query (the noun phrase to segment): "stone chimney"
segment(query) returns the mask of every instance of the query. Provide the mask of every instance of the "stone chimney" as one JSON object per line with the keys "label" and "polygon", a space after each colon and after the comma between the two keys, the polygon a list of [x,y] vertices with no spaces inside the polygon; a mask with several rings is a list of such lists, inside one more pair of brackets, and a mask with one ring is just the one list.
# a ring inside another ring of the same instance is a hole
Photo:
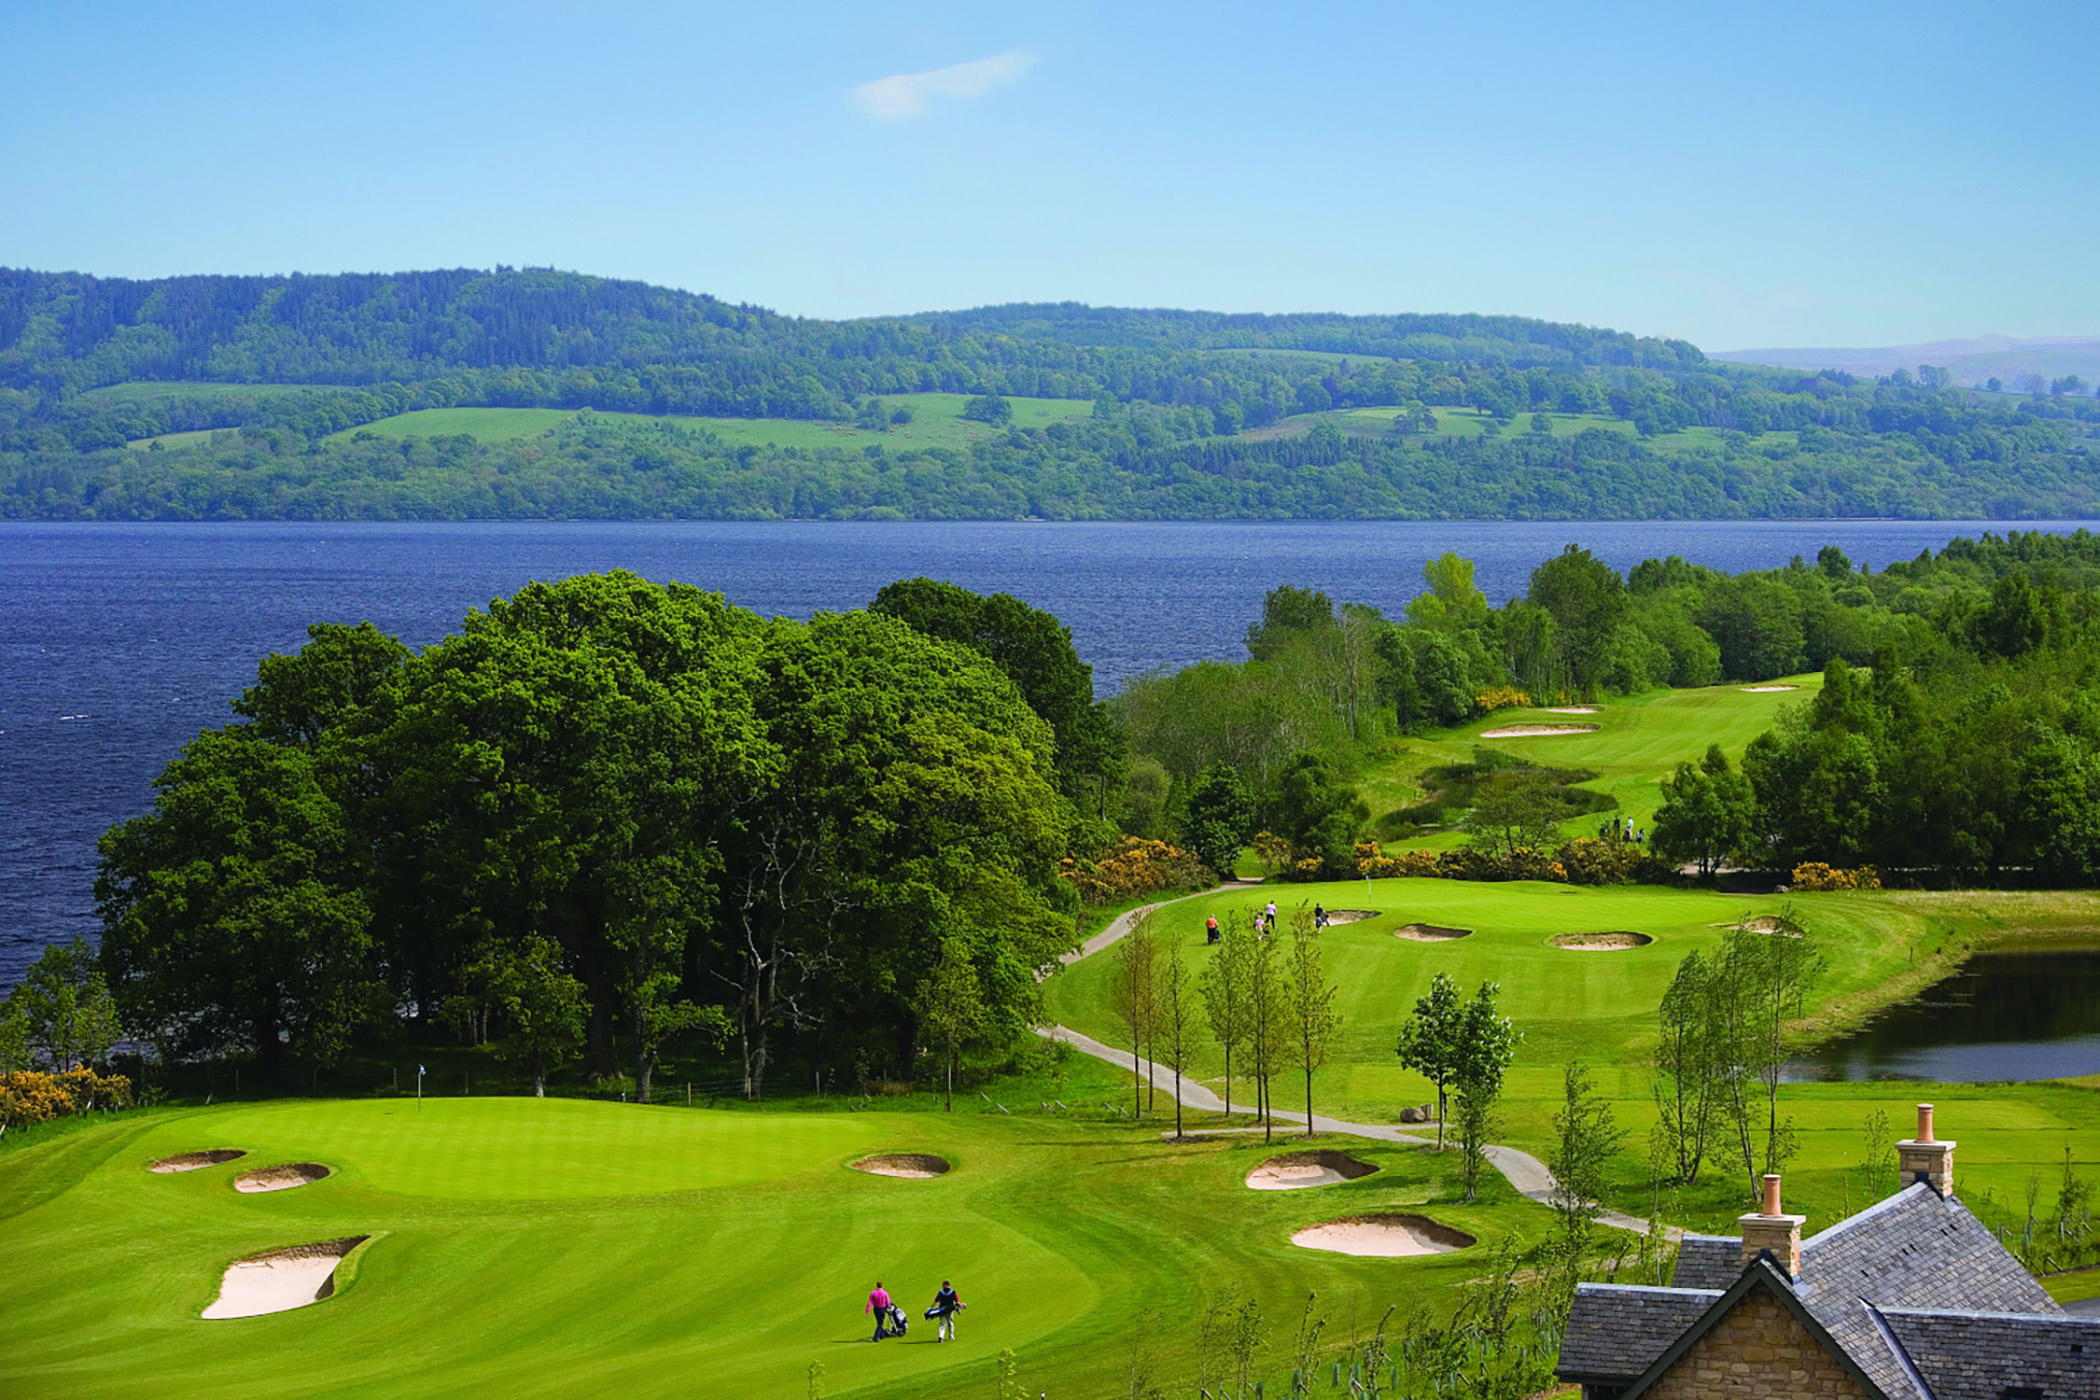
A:
{"label": "stone chimney", "polygon": [[1738,1221],[1741,1232],[1741,1264],[1747,1268],[1762,1252],[1769,1250],[1774,1260],[1790,1279],[1798,1277],[1801,1265],[1801,1228],[1807,1217],[1783,1213],[1781,1203],[1781,1176],[1767,1173],[1762,1179],[1763,1199],[1761,1211],[1740,1216]]}
{"label": "stone chimney", "polygon": [[1917,1138],[1898,1142],[1899,1176],[1904,1186],[1920,1181],[1927,1183],[1942,1197],[1951,1196],[1953,1188],[1953,1155],[1956,1144],[1950,1140],[1934,1140],[1934,1106],[1929,1103],[1918,1104]]}

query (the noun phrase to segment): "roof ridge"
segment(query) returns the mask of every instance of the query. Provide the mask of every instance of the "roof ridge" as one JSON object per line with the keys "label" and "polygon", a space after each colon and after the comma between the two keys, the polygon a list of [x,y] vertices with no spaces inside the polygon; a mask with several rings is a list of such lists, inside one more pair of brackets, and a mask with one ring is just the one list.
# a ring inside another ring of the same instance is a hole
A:
{"label": "roof ridge", "polygon": [[2054,1324],[2067,1323],[2100,1329],[2100,1316],[2089,1316],[2060,1311],[2054,1313],[1955,1308],[1933,1308],[1902,1306],[1888,1306],[1877,1309],[1887,1316],[1948,1317],[1981,1320],[2033,1321]]}
{"label": "roof ridge", "polygon": [[1937,1200],[1952,1201],[1952,1197],[1940,1197],[1927,1182],[1918,1181],[1858,1212],[1834,1222],[1802,1242],[1805,1269],[1805,1256],[1812,1250],[1862,1223],[1893,1212],[1898,1206],[1910,1204],[1915,1194],[1922,1191]]}
{"label": "roof ridge", "polygon": [[1664,1285],[1643,1285],[1585,1281],[1578,1284],[1578,1290],[1652,1293],[1688,1297],[1698,1296],[1711,1298],[1720,1296],[1725,1290],[1700,1288],[1683,1288]]}

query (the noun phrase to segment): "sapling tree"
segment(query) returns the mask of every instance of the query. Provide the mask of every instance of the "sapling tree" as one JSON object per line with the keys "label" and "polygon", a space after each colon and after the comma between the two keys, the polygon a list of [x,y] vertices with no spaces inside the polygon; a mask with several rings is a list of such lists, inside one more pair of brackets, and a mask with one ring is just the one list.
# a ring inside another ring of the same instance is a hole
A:
{"label": "sapling tree", "polygon": [[1248,967],[1247,1064],[1256,1086],[1257,1111],[1263,1123],[1265,1144],[1273,1138],[1271,1079],[1283,1062],[1286,1044],[1288,1012],[1284,979],[1277,964],[1275,940],[1265,937],[1254,940]]}
{"label": "sapling tree", "polygon": [[1659,1007],[1660,1035],[1654,1054],[1652,1091],[1657,1109],[1661,1141],[1668,1146],[1677,1183],[1693,1185],[1707,1153],[1722,1093],[1719,1081],[1729,1068],[1719,1055],[1723,1047],[1722,1027],[1713,1012],[1718,967],[1695,950],[1681,960]]}
{"label": "sapling tree", "polygon": [[1869,1112],[1864,1121],[1861,1165],[1870,1198],[1878,1200],[1887,1193],[1888,1177],[1893,1168],[1895,1134],[1889,1115],[1885,1109],[1877,1107]]}
{"label": "sapling tree", "polygon": [[1402,1065],[1422,1075],[1436,1088],[1438,1107],[1438,1148],[1443,1149],[1448,1090],[1458,1065],[1463,1007],[1457,982],[1441,970],[1433,976],[1429,992],[1416,1001],[1413,1015],[1400,1027],[1397,1052]]}
{"label": "sapling tree", "polygon": [[[1799,1146],[1790,1118],[1780,1115],[1779,1088],[1786,1059],[1788,1026],[1801,1012],[1808,992],[1822,965],[1822,957],[1805,932],[1799,935],[1765,934],[1739,928],[1725,937],[1718,974],[1722,993],[1710,1002],[1716,1027],[1725,1037],[1723,1086],[1728,1090],[1728,1102],[1751,1198],[1755,1200],[1761,1174],[1780,1172]],[[1782,926],[1799,928],[1799,923],[1788,917]]]}
{"label": "sapling tree", "polygon": [[957,936],[944,939],[939,957],[929,976],[922,982],[913,1003],[925,1041],[942,1053],[945,1076],[945,1110],[952,1112],[954,1079],[964,1045],[984,1032],[989,1020],[984,1004],[980,979],[967,941]]}
{"label": "sapling tree", "polygon": [[1593,1230],[1592,1212],[1604,1195],[1607,1165],[1625,1136],[1616,1124],[1610,1102],[1599,1092],[1586,1065],[1574,1059],[1564,1066],[1563,1105],[1553,1118],[1557,1141],[1549,1165],[1555,1179],[1550,1202],[1559,1217],[1558,1249],[1563,1267],[1573,1273],[1586,1253]]}
{"label": "sapling tree", "polygon": [[1144,1112],[1143,1092],[1146,1080],[1142,1058],[1146,1033],[1155,1018],[1152,1003],[1158,949],[1150,928],[1152,915],[1145,915],[1115,947],[1111,1001],[1119,1022],[1129,1031],[1133,1064],[1133,1112]]}
{"label": "sapling tree", "polygon": [[1337,990],[1323,967],[1320,933],[1309,911],[1301,904],[1293,916],[1293,938],[1291,948],[1291,975],[1288,987],[1288,1029],[1292,1052],[1304,1079],[1306,1111],[1306,1136],[1314,1137],[1312,1085],[1314,1072],[1327,1061],[1332,1037],[1342,1018],[1333,1008]]}
{"label": "sapling tree", "polygon": [[1506,1075],[1521,1038],[1510,1020],[1497,1013],[1498,984],[1486,981],[1466,1005],[1459,1025],[1458,1052],[1452,1077],[1458,1100],[1458,1123],[1463,1156],[1462,1177],[1466,1201],[1474,1200],[1484,1151]]}
{"label": "sapling tree", "polygon": [[1249,927],[1239,918],[1229,915],[1225,921],[1221,942],[1216,946],[1199,979],[1200,994],[1210,1030],[1223,1055],[1225,1074],[1223,1095],[1226,1115],[1231,1113],[1234,1056],[1247,1039],[1248,981],[1255,940]]}
{"label": "sapling tree", "polygon": [[1154,1036],[1154,1060],[1171,1068],[1174,1073],[1175,1140],[1183,1137],[1182,1076],[1193,1051],[1200,1003],[1188,972],[1179,940],[1168,939],[1166,954],[1157,966],[1155,996],[1157,1027]]}

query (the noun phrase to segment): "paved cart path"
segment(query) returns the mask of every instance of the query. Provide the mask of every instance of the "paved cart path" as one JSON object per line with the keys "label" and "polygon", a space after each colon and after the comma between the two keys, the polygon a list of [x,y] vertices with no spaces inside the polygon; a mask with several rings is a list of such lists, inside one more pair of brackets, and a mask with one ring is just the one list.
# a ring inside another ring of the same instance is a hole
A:
{"label": "paved cart path", "polygon": [[[1058,1024],[1038,1028],[1043,1037],[1068,1043],[1081,1052],[1122,1068],[1128,1068],[1173,1100],[1177,1091],[1175,1072]],[[1525,1197],[1549,1205],[1555,1181],[1547,1166],[1534,1156],[1509,1146],[1489,1145],[1483,1150],[1487,1161]],[[1387,1125],[1359,1123],[1316,1114],[1310,1119],[1313,1132],[1347,1135],[1409,1145],[1430,1145],[1434,1140]],[[1166,900],[1140,906],[1122,915],[1059,960],[1067,967],[1116,943],[1149,913],[1179,900]],[[1182,1106],[1202,1112],[1224,1112],[1224,1101],[1205,1084],[1184,1077],[1177,1088]],[[1636,1233],[1647,1233],[1648,1221],[1607,1209],[1594,1217],[1598,1223]],[[1306,1114],[1272,1106],[1272,1117],[1279,1123],[1306,1124]],[[1235,881],[1203,893],[1256,888],[1252,883]],[[1679,1227],[1664,1226],[1665,1237],[1675,1240],[1684,1233]]]}

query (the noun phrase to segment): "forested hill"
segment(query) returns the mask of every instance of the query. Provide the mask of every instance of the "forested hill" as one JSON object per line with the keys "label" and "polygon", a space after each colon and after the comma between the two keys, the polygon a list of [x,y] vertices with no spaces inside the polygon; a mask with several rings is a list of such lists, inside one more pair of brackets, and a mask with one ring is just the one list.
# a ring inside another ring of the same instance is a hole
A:
{"label": "forested hill", "polygon": [[2100,405],[2074,377],[2030,397],[1971,392],[1929,367],[1879,378],[1718,364],[1687,343],[1504,315],[1221,314],[1031,303],[833,323],[681,291],[544,269],[123,280],[0,268],[0,514],[12,518],[902,517],[1189,518],[1934,516],[2084,517],[2100,509],[2094,457]]}

